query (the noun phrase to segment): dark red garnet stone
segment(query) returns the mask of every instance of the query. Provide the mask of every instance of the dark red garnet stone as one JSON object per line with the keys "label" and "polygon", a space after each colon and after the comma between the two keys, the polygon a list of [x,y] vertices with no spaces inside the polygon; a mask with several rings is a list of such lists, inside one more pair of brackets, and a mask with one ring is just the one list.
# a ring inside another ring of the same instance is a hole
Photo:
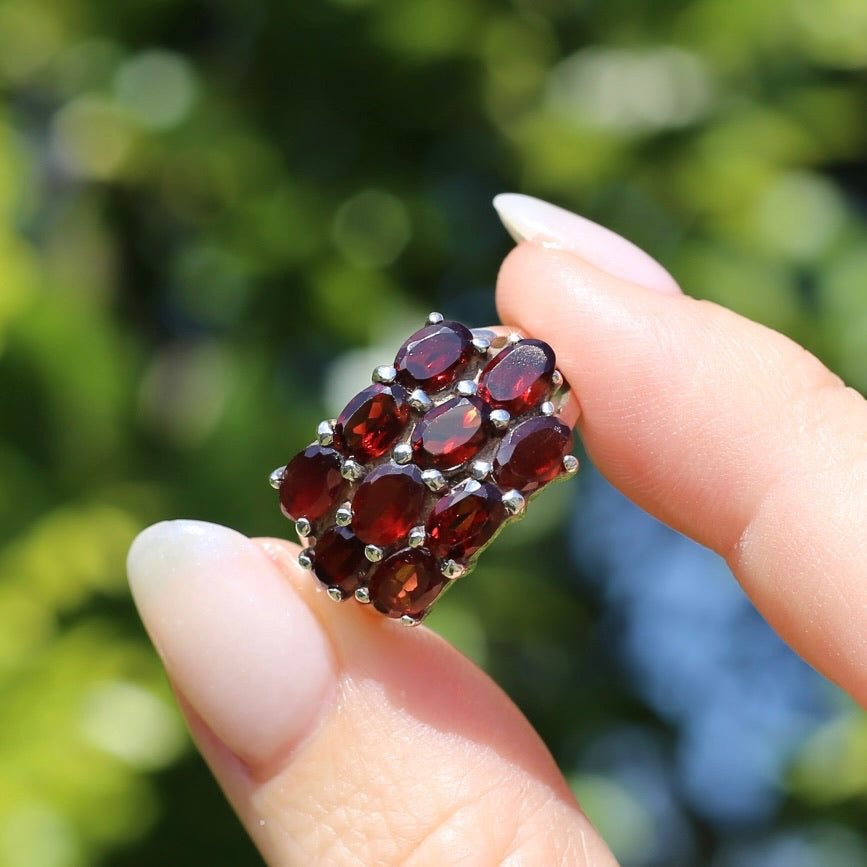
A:
{"label": "dark red garnet stone", "polygon": [[421,470],[413,464],[401,466],[388,462],[372,470],[359,486],[352,503],[352,527],[357,537],[366,543],[381,546],[389,545],[405,537],[410,529],[418,524],[428,491],[421,478]]}
{"label": "dark red garnet stone", "polygon": [[404,548],[384,560],[376,567],[369,584],[370,600],[377,610],[389,617],[396,618],[406,615],[416,617],[426,611],[440,593],[447,580],[440,572],[435,558],[425,548]]}
{"label": "dark red garnet stone", "polygon": [[410,410],[405,390],[399,385],[374,384],[365,389],[350,400],[339,416],[335,428],[335,443],[342,451],[360,461],[365,462],[383,455],[399,436],[410,417]]}
{"label": "dark red garnet stone", "polygon": [[334,526],[325,532],[316,543],[313,553],[313,570],[320,582],[327,587],[337,587],[346,595],[350,595],[361,585],[370,565],[364,554],[364,544],[346,527]]}
{"label": "dark red garnet stone", "polygon": [[420,387],[433,391],[452,383],[473,352],[472,334],[466,326],[454,321],[444,321],[439,323],[426,326],[412,334],[397,352],[394,365],[398,373],[398,381],[411,388]]}
{"label": "dark red garnet stone", "polygon": [[450,558],[460,561],[469,558],[489,541],[502,523],[506,516],[501,491],[493,484],[468,480],[451,493],[438,500],[429,517],[426,526],[430,550],[439,558]]}
{"label": "dark red garnet stone", "polygon": [[514,417],[525,412],[548,395],[552,388],[552,375],[555,368],[555,355],[550,346],[542,341],[533,339],[523,339],[504,349],[491,360],[482,372],[479,383],[479,394],[492,408],[505,410]]}
{"label": "dark red garnet stone", "polygon": [[474,456],[485,443],[486,435],[487,410],[482,401],[475,397],[455,397],[426,412],[412,434],[411,444],[415,461],[423,467],[445,470],[457,467]]}
{"label": "dark red garnet stone", "polygon": [[288,518],[297,520],[303,517],[313,521],[325,514],[336,502],[344,482],[340,472],[340,459],[336,451],[315,445],[311,445],[294,457],[285,468],[280,490],[281,509]]}
{"label": "dark red garnet stone", "polygon": [[494,463],[493,475],[495,480],[504,490],[513,488],[524,494],[531,493],[550,481],[562,470],[562,458],[571,451],[573,446],[573,431],[560,420],[552,417],[536,417],[523,422],[506,434],[499,446]]}

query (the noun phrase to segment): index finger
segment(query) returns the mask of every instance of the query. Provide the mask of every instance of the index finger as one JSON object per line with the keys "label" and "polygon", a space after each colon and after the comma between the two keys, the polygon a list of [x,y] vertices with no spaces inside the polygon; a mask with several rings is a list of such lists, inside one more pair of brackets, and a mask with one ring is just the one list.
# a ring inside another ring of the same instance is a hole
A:
{"label": "index finger", "polygon": [[785,337],[718,306],[679,295],[651,290],[596,267],[572,252],[523,243],[507,258],[498,280],[498,304],[502,319],[555,346],[560,367],[578,396],[583,411],[577,426],[591,459],[608,479],[646,510],[724,556],[741,584],[771,624],[803,657],[867,706],[867,402],[830,373],[817,359]]}

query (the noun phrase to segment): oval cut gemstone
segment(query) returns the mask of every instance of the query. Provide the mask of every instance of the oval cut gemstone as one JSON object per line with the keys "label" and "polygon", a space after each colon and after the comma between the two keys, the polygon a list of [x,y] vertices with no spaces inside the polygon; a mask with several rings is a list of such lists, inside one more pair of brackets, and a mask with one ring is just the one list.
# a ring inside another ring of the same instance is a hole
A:
{"label": "oval cut gemstone", "polygon": [[339,416],[335,428],[335,441],[340,449],[357,460],[365,462],[383,455],[399,436],[410,417],[410,411],[406,391],[399,385],[374,384],[362,391],[350,400]]}
{"label": "oval cut gemstone", "polygon": [[411,437],[411,445],[416,462],[423,467],[445,470],[457,467],[474,456],[486,442],[487,411],[482,401],[475,397],[457,397],[448,400],[428,411],[417,425]]}
{"label": "oval cut gemstone", "polygon": [[317,542],[313,552],[313,571],[321,583],[327,587],[337,587],[346,595],[350,595],[361,585],[370,565],[364,554],[364,544],[346,527],[334,526],[325,532]]}
{"label": "oval cut gemstone", "polygon": [[377,610],[389,617],[398,618],[404,615],[417,616],[425,612],[440,593],[447,580],[440,572],[435,558],[425,548],[404,548],[384,560],[376,567],[369,584],[370,600]]}
{"label": "oval cut gemstone", "polygon": [[352,503],[353,518],[351,524],[356,536],[365,543],[380,546],[386,546],[404,538],[412,527],[418,524],[428,491],[422,480],[420,468],[412,464],[401,466],[391,463],[385,463],[371,471],[359,486]]}
{"label": "oval cut gemstone", "polygon": [[555,354],[549,345],[540,340],[524,339],[504,349],[491,360],[482,372],[479,383],[479,394],[492,408],[507,410],[513,417],[523,413],[546,397],[552,389],[552,375],[555,368]]}
{"label": "oval cut gemstone", "polygon": [[494,461],[493,475],[497,483],[504,489],[514,488],[523,494],[532,493],[557,476],[562,469],[562,458],[573,450],[573,431],[560,420],[552,417],[536,417],[523,422],[508,433],[501,442]]}
{"label": "oval cut gemstone", "polygon": [[279,491],[281,508],[285,516],[293,520],[304,518],[314,521],[327,512],[336,502],[344,482],[340,472],[341,467],[339,455],[336,451],[316,445],[311,445],[294,457],[286,467]]}
{"label": "oval cut gemstone", "polygon": [[437,324],[428,325],[417,331],[401,346],[395,358],[394,366],[398,372],[399,381],[411,387],[420,386],[433,392],[453,382],[473,351],[472,334],[467,327],[455,321],[443,321]]}
{"label": "oval cut gemstone", "polygon": [[473,555],[490,540],[506,517],[506,511],[502,501],[502,493],[495,485],[474,480],[468,480],[436,503],[428,519],[426,527],[431,552],[438,557],[465,560]]}

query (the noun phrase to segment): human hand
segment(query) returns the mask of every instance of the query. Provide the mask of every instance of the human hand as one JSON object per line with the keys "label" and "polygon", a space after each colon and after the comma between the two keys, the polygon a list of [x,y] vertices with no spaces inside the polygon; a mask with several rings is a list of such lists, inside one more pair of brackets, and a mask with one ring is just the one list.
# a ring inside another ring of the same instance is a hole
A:
{"label": "human hand", "polygon": [[[296,564],[297,546],[277,540],[249,540],[233,531],[200,522],[178,521],[155,525],[135,540],[129,559],[130,580],[142,617],[165,664],[197,743],[258,847],[270,864],[614,864],[614,859],[581,812],[545,747],[520,713],[486,675],[424,627],[409,630],[356,607],[333,605]],[[648,511],[723,555],[757,607],[797,652],[867,706],[867,403],[791,340],[719,307],[683,296],[667,273],[637,249],[594,225],[531,199],[507,196],[497,202],[505,221],[525,243],[510,254],[500,273],[497,292],[501,319],[551,344],[583,408],[577,428],[594,463],[610,481]]]}

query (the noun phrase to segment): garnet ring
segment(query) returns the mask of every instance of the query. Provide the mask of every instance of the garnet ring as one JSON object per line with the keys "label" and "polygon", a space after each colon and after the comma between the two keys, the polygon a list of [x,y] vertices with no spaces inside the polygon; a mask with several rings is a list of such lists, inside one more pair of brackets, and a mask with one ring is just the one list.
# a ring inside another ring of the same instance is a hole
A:
{"label": "garnet ring", "polygon": [[426,325],[410,336],[397,352],[393,364],[375,368],[371,385],[352,398],[337,418],[319,424],[316,441],[271,474],[270,482],[279,492],[281,511],[293,522],[304,547],[298,563],[311,570],[333,600],[354,599],[410,626],[420,623],[437,597],[457,579],[470,571],[480,553],[506,523],[522,517],[528,499],[550,482],[576,474],[572,429],[561,417],[570,395],[550,345],[538,340],[470,328],[431,312]]}

